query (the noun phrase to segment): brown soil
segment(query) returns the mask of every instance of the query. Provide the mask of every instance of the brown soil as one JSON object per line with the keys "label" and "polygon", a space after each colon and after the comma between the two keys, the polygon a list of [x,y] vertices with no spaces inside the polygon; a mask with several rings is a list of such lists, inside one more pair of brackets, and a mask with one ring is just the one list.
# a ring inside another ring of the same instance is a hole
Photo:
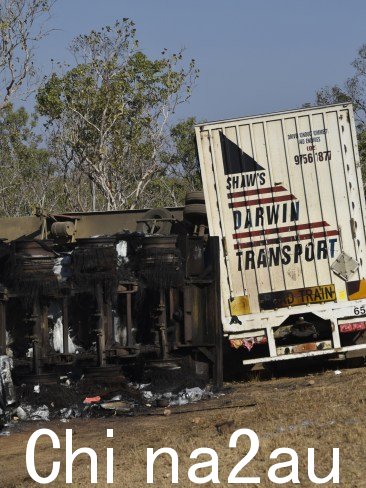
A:
{"label": "brown soil", "polygon": [[[61,461],[61,470],[57,481],[52,486],[65,486],[64,445],[66,428],[73,429],[74,449],[87,446],[95,449],[98,454],[98,486],[106,486],[106,447],[114,447],[114,485],[120,487],[146,487],[146,448],[173,447],[179,454],[179,486],[184,487],[198,486],[189,481],[187,474],[190,466],[196,462],[189,458],[191,452],[198,447],[211,447],[217,451],[219,458],[220,485],[207,484],[202,486],[230,486],[227,481],[228,473],[248,450],[249,442],[244,437],[239,440],[237,449],[229,449],[228,444],[231,433],[238,428],[251,428],[259,435],[260,449],[254,460],[244,469],[243,476],[260,476],[262,487],[278,486],[268,481],[267,474],[269,467],[276,462],[270,459],[270,452],[279,447],[288,447],[296,450],[299,457],[300,487],[315,487],[307,478],[307,448],[314,447],[316,451],[316,473],[319,477],[327,475],[331,467],[332,447],[340,448],[341,486],[360,488],[366,487],[366,428],[364,424],[366,400],[366,368],[343,370],[340,376],[331,371],[295,378],[284,378],[261,381],[257,377],[248,382],[237,382],[226,385],[232,390],[210,404],[216,409],[175,414],[172,407],[170,415],[162,415],[160,411],[155,411],[157,415],[100,419],[81,419],[63,423],[56,421],[45,423],[24,423],[8,437],[0,437],[0,487],[36,486],[27,473],[25,461],[26,446],[31,433],[41,427],[51,428],[60,436],[62,450],[50,449],[50,441],[45,438],[39,441],[36,459],[39,474],[45,476],[50,473],[51,461]],[[172,486],[170,476],[170,464],[167,457],[161,457],[155,464],[155,486],[163,488]],[[90,479],[89,459],[81,455],[74,463],[74,485],[88,486]],[[106,439],[107,428],[114,428],[114,439]],[[277,475],[286,475],[289,471],[285,469]],[[217,424],[225,424],[220,427],[218,433]],[[286,461],[288,457],[283,457],[280,461]],[[205,474],[203,469],[199,474]],[[332,486],[328,483],[322,486]]]}

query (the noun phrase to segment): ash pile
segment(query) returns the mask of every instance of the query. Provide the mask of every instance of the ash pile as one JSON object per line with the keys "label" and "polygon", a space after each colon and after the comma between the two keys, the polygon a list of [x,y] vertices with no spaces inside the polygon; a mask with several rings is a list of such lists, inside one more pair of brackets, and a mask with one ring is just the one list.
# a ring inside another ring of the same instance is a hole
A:
{"label": "ash pile", "polygon": [[1,375],[0,390],[0,436],[6,436],[11,435],[12,430],[19,428],[22,422],[46,422],[52,420],[57,420],[66,423],[78,418],[103,418],[111,416],[128,416],[150,414],[153,409],[180,406],[211,398],[215,396],[209,385],[193,386],[195,382],[194,377],[187,380],[187,376],[175,375],[174,381],[166,376],[166,372],[159,374],[147,370],[146,379],[150,373],[151,382],[147,383],[134,383],[125,378],[120,369],[116,368],[114,374],[109,378],[101,377],[96,370],[94,375],[85,376],[80,368],[75,368],[67,374],[60,377],[58,383],[26,384],[15,385],[12,378],[13,363],[12,359],[6,356],[0,356]]}

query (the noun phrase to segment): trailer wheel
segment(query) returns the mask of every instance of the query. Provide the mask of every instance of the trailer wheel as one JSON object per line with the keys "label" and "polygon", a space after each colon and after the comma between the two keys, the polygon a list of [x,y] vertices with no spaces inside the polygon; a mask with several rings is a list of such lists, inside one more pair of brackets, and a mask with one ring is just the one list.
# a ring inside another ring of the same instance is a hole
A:
{"label": "trailer wheel", "polygon": [[183,212],[185,217],[190,217],[194,216],[205,217],[207,216],[206,208],[205,204],[199,204],[195,203],[197,204],[192,204],[186,205]]}
{"label": "trailer wheel", "polygon": [[197,225],[202,225],[207,226],[207,215],[206,208],[205,204],[199,203],[193,203],[185,206],[183,213],[184,219],[192,224]]}
{"label": "trailer wheel", "polygon": [[204,192],[202,191],[193,191],[187,193],[185,199],[185,204],[195,204],[199,203],[200,204],[205,203],[204,194]]}
{"label": "trailer wheel", "polygon": [[151,234],[170,235],[172,225],[171,221],[159,221],[159,219],[173,219],[173,215],[167,209],[163,208],[154,208],[149,210],[143,215],[142,219],[140,219],[144,222],[138,222],[136,228],[137,232],[141,232],[145,234]]}

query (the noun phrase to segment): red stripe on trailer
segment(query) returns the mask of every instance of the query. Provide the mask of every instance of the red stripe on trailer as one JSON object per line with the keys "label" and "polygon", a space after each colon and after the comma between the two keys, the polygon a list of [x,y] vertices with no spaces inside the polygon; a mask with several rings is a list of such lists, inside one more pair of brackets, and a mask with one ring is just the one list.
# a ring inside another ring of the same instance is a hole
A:
{"label": "red stripe on trailer", "polygon": [[309,230],[314,228],[325,227],[329,226],[328,222],[322,221],[313,223],[305,224],[301,224],[281,227],[270,229],[254,231],[250,231],[233,234],[233,238],[236,239],[259,236],[264,235],[270,234],[281,233],[299,230]]}
{"label": "red stripe on trailer", "polygon": [[258,205],[262,205],[268,203],[273,203],[291,200],[296,200],[296,197],[294,195],[290,194],[291,195],[285,195],[281,196],[258,199],[246,201],[234,202],[229,204],[229,208],[245,207],[249,206]]}
{"label": "red stripe on trailer", "polygon": [[334,231],[330,231],[314,233],[301,235],[290,236],[281,238],[269,239],[260,241],[243,243],[235,244],[233,249],[239,249],[276,244],[280,244],[288,242],[292,242],[302,240],[311,239],[315,239],[323,237],[339,236],[339,232],[335,230]]}
{"label": "red stripe on trailer", "polygon": [[232,193],[230,193],[227,195],[229,199],[256,195],[270,193],[275,193],[284,191],[288,191],[282,186],[276,186],[272,187],[262,188],[248,190],[240,191]]}

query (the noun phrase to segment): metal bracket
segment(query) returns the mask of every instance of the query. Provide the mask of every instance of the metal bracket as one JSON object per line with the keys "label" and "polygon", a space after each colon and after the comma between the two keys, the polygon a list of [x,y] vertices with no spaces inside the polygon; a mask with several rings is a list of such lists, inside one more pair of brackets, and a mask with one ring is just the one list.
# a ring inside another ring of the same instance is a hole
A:
{"label": "metal bracket", "polygon": [[343,279],[343,280],[348,281],[351,276],[356,272],[359,267],[359,263],[354,259],[350,256],[343,252],[342,252],[331,266],[332,271],[337,275]]}

